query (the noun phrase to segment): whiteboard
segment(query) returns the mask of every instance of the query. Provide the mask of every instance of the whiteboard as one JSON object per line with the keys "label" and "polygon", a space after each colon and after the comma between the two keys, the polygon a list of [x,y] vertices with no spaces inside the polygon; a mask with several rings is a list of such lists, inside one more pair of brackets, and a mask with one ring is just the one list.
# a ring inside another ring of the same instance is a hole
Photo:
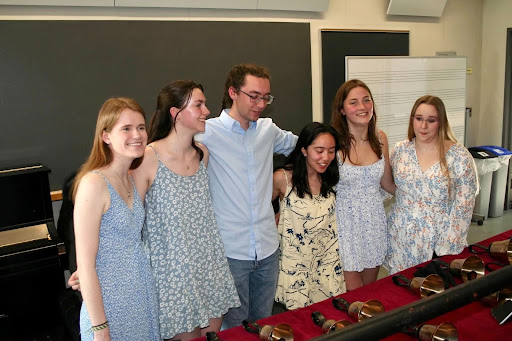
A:
{"label": "whiteboard", "polygon": [[378,127],[387,134],[390,148],[397,142],[407,139],[407,134],[410,112],[415,102],[419,97],[428,94],[440,97],[445,105],[449,122],[456,137],[460,143],[465,143],[465,133],[466,57],[396,57],[391,56],[387,57],[346,57],[346,80],[353,79],[359,79],[368,85],[374,98]]}

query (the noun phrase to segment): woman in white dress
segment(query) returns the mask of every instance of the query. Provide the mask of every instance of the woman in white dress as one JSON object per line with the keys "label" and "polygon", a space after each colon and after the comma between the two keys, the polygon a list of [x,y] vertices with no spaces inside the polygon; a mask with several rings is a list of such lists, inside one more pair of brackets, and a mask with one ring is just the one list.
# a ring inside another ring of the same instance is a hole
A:
{"label": "woman in white dress", "polygon": [[353,79],[346,82],[339,88],[333,102],[332,115],[332,126],[337,130],[340,137],[340,150],[338,154],[338,160],[340,180],[336,188],[336,205],[340,254],[343,261],[345,278],[347,290],[352,290],[375,281],[386,254],[387,236],[387,224],[381,192],[381,188],[393,194],[395,189],[389,163],[389,149],[386,134],[377,128],[377,116],[375,111],[373,97],[367,85],[361,81]]}

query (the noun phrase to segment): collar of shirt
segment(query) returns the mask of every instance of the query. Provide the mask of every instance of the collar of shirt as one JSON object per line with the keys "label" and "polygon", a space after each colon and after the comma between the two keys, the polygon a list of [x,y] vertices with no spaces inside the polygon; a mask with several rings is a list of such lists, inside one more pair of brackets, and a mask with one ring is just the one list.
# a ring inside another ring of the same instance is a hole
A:
{"label": "collar of shirt", "polygon": [[[244,135],[245,131],[241,126],[239,122],[229,115],[230,109],[224,109],[219,117],[219,119],[223,126],[227,129],[237,133],[242,133]],[[257,126],[257,121],[250,121],[248,130],[255,130]]]}

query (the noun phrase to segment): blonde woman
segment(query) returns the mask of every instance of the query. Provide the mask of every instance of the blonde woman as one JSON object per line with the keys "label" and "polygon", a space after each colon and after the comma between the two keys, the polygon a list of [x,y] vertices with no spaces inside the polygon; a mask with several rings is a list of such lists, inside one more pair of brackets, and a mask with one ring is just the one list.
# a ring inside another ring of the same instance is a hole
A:
{"label": "blonde woman", "polygon": [[144,251],[141,234],[145,214],[142,201],[128,172],[140,164],[147,141],[144,111],[134,100],[125,98],[111,98],[106,101],[99,112],[92,151],[87,161],[80,169],[76,177],[73,190],[74,198],[74,224],[76,243],[77,264],[80,271],[80,284],[83,300],[80,318],[80,329],[82,341],[160,340],[157,312],[158,302],[149,260]]}
{"label": "blonde woman", "polygon": [[408,132],[408,139],[396,144],[391,154],[391,161],[396,189],[396,202],[392,207],[388,221],[390,237],[385,267],[392,274],[432,259],[436,255],[459,254],[467,244],[467,236],[478,186],[473,158],[465,147],[457,142],[452,132],[447,118],[445,106],[441,99],[435,96],[428,95],[418,98],[411,111]]}

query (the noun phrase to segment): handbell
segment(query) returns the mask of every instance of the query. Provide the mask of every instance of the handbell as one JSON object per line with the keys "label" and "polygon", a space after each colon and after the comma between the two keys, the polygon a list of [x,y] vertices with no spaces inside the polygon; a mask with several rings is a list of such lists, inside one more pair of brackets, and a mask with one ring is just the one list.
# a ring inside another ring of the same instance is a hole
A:
{"label": "handbell", "polygon": [[383,313],[385,312],[385,308],[381,302],[377,300],[369,300],[365,302],[358,301],[350,303],[342,298],[334,298],[332,303],[336,309],[343,311],[347,311],[349,316],[353,319],[360,322],[364,320]]}
{"label": "handbell", "polygon": [[435,274],[431,274],[426,277],[414,277],[411,281],[402,275],[396,275],[392,277],[393,282],[397,285],[402,286],[408,286],[409,290],[416,295],[424,298],[444,291],[444,284],[443,280],[439,275]]}
{"label": "handbell", "polygon": [[320,312],[316,311],[311,314],[311,316],[313,321],[316,325],[321,327],[324,334],[326,334],[335,330],[341,329],[347,326],[352,324],[352,322],[347,320],[340,320],[336,321],[331,319],[327,320]]}
{"label": "handbell", "polygon": [[457,259],[450,262],[449,267],[450,272],[454,275],[462,278],[463,282],[479,278],[485,275],[484,263],[481,258],[475,255],[472,255],[464,259]]}
{"label": "handbell", "polygon": [[480,300],[484,305],[492,307],[505,303],[507,301],[512,301],[512,285],[511,287],[507,287],[499,291],[487,296],[480,299]]}
{"label": "handbell", "polygon": [[436,341],[440,340],[447,341],[458,341],[458,334],[455,325],[449,322],[444,322],[438,325],[423,324],[419,327],[410,328],[402,331],[407,334],[417,337],[418,340],[423,341]]}
{"label": "handbell", "polygon": [[438,325],[425,324],[419,327],[418,336],[418,340],[423,341],[435,341],[439,340],[456,341],[458,340],[458,334],[455,325],[449,322],[445,322]]}
{"label": "handbell", "polygon": [[[512,238],[510,238],[505,240],[496,242],[492,242],[488,248],[479,244],[473,244],[469,246],[469,251],[472,253],[481,253],[487,251],[491,257],[497,260],[507,263],[512,264]],[[483,249],[485,251],[477,251],[473,249],[476,247]]]}
{"label": "handbell", "polygon": [[282,323],[274,326],[270,325],[265,325],[262,327],[255,322],[251,322],[244,320],[243,322],[243,326],[245,330],[251,333],[259,334],[260,341],[293,341],[294,337],[292,328],[288,324]]}

